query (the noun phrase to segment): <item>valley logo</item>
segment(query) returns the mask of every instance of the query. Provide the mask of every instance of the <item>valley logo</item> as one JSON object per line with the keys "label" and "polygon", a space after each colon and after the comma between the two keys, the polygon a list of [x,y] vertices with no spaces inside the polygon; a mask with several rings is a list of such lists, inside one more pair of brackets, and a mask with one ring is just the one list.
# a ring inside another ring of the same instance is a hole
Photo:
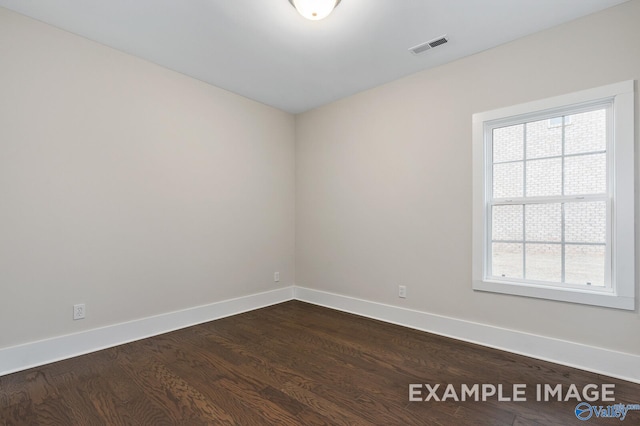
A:
{"label": "valley logo", "polygon": [[597,418],[617,418],[621,421],[625,419],[628,411],[633,410],[640,410],[640,404],[617,404],[606,406],[594,406],[586,402],[580,402],[575,409],[575,414],[578,419],[584,421],[591,419],[594,415]]}

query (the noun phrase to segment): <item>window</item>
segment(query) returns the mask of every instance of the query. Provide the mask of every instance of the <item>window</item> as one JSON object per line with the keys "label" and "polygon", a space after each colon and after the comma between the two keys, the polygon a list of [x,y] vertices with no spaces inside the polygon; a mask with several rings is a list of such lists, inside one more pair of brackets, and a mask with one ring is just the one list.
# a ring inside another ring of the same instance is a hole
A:
{"label": "window", "polygon": [[474,188],[473,289],[634,310],[634,174],[633,151],[634,141],[633,82],[629,81],[572,94],[474,115]]}

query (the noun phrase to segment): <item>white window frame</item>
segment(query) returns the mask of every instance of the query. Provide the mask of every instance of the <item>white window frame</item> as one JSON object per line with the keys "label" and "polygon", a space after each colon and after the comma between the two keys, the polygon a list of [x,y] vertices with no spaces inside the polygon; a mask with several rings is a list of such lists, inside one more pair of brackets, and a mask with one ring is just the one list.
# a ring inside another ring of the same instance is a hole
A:
{"label": "white window frame", "polygon": [[[618,83],[518,105],[474,114],[472,123],[473,139],[473,224],[472,247],[472,288],[476,290],[631,310],[635,310],[635,254],[634,139],[634,80]],[[524,280],[502,280],[488,275],[488,248],[491,238],[489,209],[492,159],[487,132],[499,122],[508,122],[516,117],[523,118],[545,113],[554,114],[567,108],[607,101],[613,102],[608,128],[612,132],[607,149],[609,180],[608,197],[608,214],[607,247],[611,261],[607,268],[605,289],[583,286],[557,285]]]}

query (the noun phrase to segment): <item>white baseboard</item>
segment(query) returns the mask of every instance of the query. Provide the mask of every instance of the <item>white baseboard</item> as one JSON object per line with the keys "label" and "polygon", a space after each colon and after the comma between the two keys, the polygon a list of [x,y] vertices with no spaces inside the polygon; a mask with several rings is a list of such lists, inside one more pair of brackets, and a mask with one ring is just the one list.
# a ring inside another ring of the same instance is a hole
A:
{"label": "white baseboard", "polygon": [[0,350],[0,376],[123,344],[198,324],[257,309],[294,299],[431,333],[593,372],[640,384],[640,356],[580,344],[418,311],[306,288],[294,286],[247,296],[82,332],[29,343]]}
{"label": "white baseboard", "polygon": [[497,327],[403,308],[296,286],[294,298],[298,300],[423,331],[551,362],[637,383],[640,383],[640,356],[610,350]]}
{"label": "white baseboard", "polygon": [[291,300],[294,294],[294,286],[232,299],[169,313],[67,335],[29,343],[0,350],[0,376],[100,350],[210,321]]}

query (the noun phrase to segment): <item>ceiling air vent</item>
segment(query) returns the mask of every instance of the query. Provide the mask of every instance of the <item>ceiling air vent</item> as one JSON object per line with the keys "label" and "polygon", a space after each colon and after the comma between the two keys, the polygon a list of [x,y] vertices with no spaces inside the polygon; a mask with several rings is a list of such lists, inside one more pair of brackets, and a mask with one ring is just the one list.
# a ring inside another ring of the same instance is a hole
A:
{"label": "ceiling air vent", "polygon": [[429,41],[424,43],[422,43],[409,49],[413,54],[417,55],[431,49],[446,43],[448,42],[447,36],[445,35]]}

